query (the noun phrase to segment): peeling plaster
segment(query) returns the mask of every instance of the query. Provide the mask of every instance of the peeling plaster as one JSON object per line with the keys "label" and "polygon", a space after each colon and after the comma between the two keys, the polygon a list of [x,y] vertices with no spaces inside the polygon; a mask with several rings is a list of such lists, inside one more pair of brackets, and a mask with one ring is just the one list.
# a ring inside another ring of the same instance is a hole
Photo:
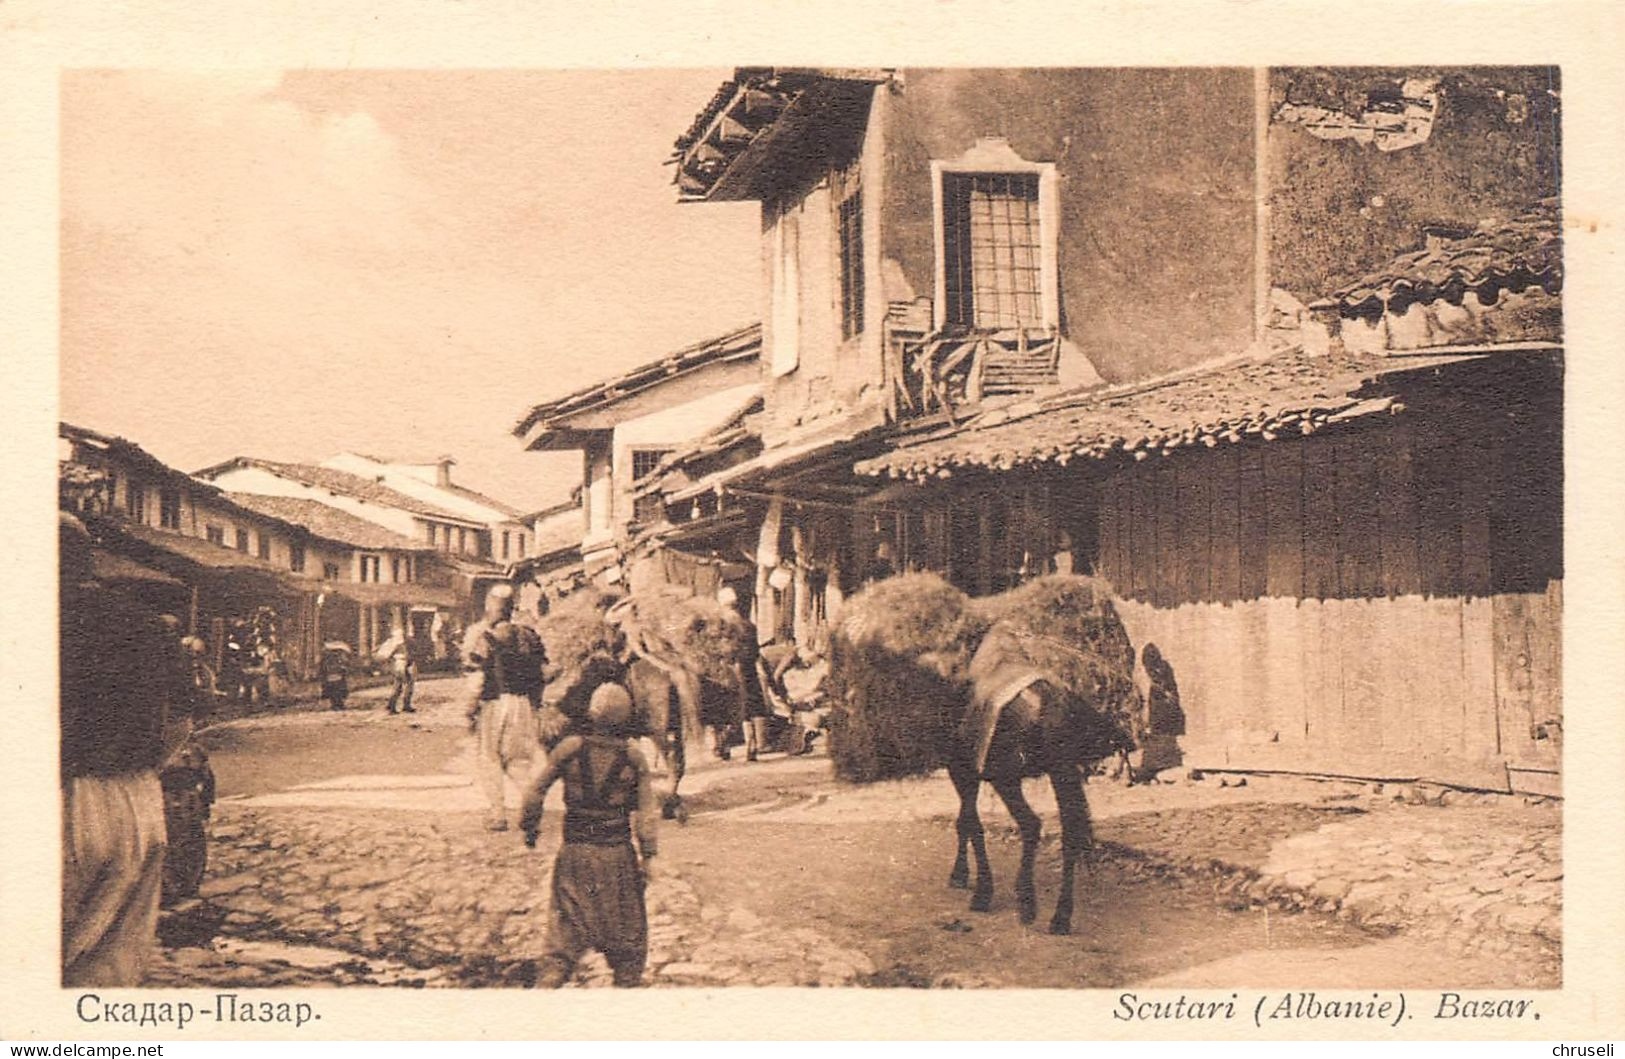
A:
{"label": "peeling plaster", "polygon": [[1287,102],[1278,107],[1273,119],[1275,123],[1301,125],[1310,135],[1329,140],[1351,139],[1363,145],[1375,145],[1379,151],[1394,151],[1416,146],[1427,141],[1431,135],[1439,104],[1438,80],[1411,78],[1399,83],[1397,98],[1385,93],[1369,93],[1364,110],[1357,114],[1322,106]]}

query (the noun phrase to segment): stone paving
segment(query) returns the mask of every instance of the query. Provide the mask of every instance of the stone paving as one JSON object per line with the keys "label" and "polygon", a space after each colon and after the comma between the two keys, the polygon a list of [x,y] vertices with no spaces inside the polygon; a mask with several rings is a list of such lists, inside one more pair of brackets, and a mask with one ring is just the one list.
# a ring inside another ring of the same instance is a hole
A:
{"label": "stone paving", "polygon": [[[1435,788],[1270,776],[1206,776],[1196,781],[1174,772],[1165,779],[1131,787],[1096,777],[1086,786],[1097,837],[1104,852],[1145,873],[1213,876],[1231,900],[1329,912],[1379,933],[1400,929],[1431,933],[1467,949],[1525,944],[1556,951],[1562,943],[1562,803],[1546,799],[1449,791]],[[799,800],[727,810],[734,814],[811,822],[930,817],[950,828],[957,808],[950,786],[939,776],[856,788],[806,789]],[[1053,857],[1060,833],[1048,784],[1032,784],[1027,795],[1045,820],[1045,847]],[[985,788],[979,807],[990,829],[1009,829],[1009,817]]]}
{"label": "stone paving", "polygon": [[[1311,907],[1379,931],[1400,930],[1432,934],[1469,949],[1503,949],[1521,944],[1556,951],[1562,944],[1562,833],[1560,804],[1505,796],[1456,794],[1376,785],[1326,783],[1304,791],[1314,799],[1298,804],[1248,804],[1120,817],[1102,823],[1102,837],[1138,859],[1185,870],[1208,870],[1229,877],[1229,893],[1293,908]],[[1267,777],[1250,781],[1261,788],[1275,781]]]}
{"label": "stone paving", "polygon": [[[456,814],[426,819],[416,814],[297,809],[254,809],[227,804],[216,819],[210,876],[199,895],[217,916],[225,938],[277,943],[257,954],[213,946],[170,949],[152,981],[214,980],[214,970],[231,967],[228,985],[385,984],[413,986],[525,985],[533,981],[545,934],[553,852],[546,839],[536,851],[524,848],[516,833],[481,831],[477,817]],[[686,881],[657,874],[649,885],[650,985],[839,986],[875,970],[866,954],[838,945],[810,929],[766,922],[745,908],[701,903]],[[594,956],[578,969],[576,985],[609,985],[608,967]],[[288,945],[315,957],[301,962],[280,950]]]}
{"label": "stone paving", "polygon": [[[453,761],[446,772],[410,777],[350,777],[216,805],[209,876],[192,919],[198,938],[166,949],[153,984],[469,986],[526,984],[533,978],[545,928],[556,821],[537,850],[526,850],[515,833],[480,830],[480,800],[468,781],[467,761]],[[1102,852],[1132,874],[1210,878],[1221,902],[1327,912],[1375,933],[1421,933],[1470,950],[1527,951],[1549,968],[1560,965],[1562,936],[1561,802],[1347,782],[1163,774],[1166,779],[1132,787],[1095,778],[1086,787]],[[650,985],[879,985],[870,956],[805,926],[766,921],[722,896],[702,899],[685,880],[657,873],[650,886]],[[827,760],[814,757],[743,766],[703,763],[684,786],[695,812],[788,823],[931,819],[950,832],[957,802],[940,775],[856,788],[829,779]],[[1054,805],[1047,784],[1033,784],[1028,794],[1045,821],[1047,863],[1058,855]],[[986,790],[980,804],[991,834],[1010,839],[1011,822]],[[576,985],[608,985],[608,968],[593,956],[579,970]],[[278,717],[253,724],[325,723],[322,718]],[[748,789],[733,780],[760,776]]]}

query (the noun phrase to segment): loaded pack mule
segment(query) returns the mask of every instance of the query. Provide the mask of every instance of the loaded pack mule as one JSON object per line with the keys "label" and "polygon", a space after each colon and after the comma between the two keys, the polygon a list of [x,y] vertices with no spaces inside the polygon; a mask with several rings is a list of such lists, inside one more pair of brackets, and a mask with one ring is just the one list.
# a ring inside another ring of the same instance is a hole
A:
{"label": "loaded pack mule", "polygon": [[971,910],[990,911],[995,886],[976,800],[983,781],[993,785],[1018,828],[1023,848],[1015,885],[1021,923],[1032,923],[1038,915],[1034,868],[1043,825],[1021,789],[1024,780],[1045,776],[1055,791],[1061,830],[1061,889],[1048,929],[1055,934],[1070,934],[1075,903],[1075,872],[1095,848],[1084,784],[1086,769],[1132,748],[1142,709],[1133,681],[1134,652],[1104,583],[1086,577],[1050,576],[998,597],[972,601],[931,575],[911,574],[876,584],[870,597],[853,599],[854,614],[839,634],[835,667],[840,677],[840,709],[830,745],[839,774],[861,781],[946,768],[959,798],[956,854],[949,885],[973,890]]}

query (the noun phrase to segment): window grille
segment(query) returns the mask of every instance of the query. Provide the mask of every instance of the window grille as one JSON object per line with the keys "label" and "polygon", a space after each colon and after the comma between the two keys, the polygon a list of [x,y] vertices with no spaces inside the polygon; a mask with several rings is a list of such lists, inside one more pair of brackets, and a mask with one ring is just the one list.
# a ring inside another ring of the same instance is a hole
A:
{"label": "window grille", "polygon": [[981,329],[1000,329],[1042,324],[1041,236],[1039,202],[1039,177],[1037,173],[943,174],[944,248],[946,291],[946,321],[953,326]]}
{"label": "window grille", "polygon": [[639,481],[654,473],[662,459],[669,454],[670,450],[637,450],[632,453],[632,473],[634,481]]}

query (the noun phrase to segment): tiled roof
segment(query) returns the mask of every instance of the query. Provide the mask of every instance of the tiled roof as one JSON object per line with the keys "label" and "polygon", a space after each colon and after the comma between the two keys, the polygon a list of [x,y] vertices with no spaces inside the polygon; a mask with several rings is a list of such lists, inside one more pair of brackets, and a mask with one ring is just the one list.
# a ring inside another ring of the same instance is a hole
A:
{"label": "tiled roof", "polygon": [[1374,359],[1290,353],[1267,359],[1229,362],[1154,380],[1054,398],[1040,405],[1007,406],[955,427],[904,440],[891,450],[855,465],[859,474],[917,479],[944,477],[969,467],[999,470],[1051,462],[1064,465],[1073,459],[1125,456],[1138,459],[1188,446],[1212,447],[1222,442],[1303,434],[1362,415],[1400,410],[1390,398],[1366,391],[1365,383],[1388,372],[1412,371],[1475,358],[1463,355]]}
{"label": "tiled roof", "polygon": [[1399,256],[1373,272],[1341,288],[1319,306],[1335,305],[1345,315],[1396,313],[1417,302],[1429,304],[1443,297],[1457,303],[1466,295],[1475,295],[1485,304],[1492,304],[1502,289],[1518,293],[1536,285],[1555,295],[1562,286],[1561,214],[1556,200],[1544,200],[1509,220],[1483,223],[1471,232],[1434,230],[1425,249]]}
{"label": "tiled roof", "polygon": [[155,477],[186,481],[190,485],[213,491],[217,488],[207,483],[200,483],[183,472],[165,464],[135,443],[121,437],[112,436],[64,422],[59,422],[59,436],[90,447],[121,457]]}
{"label": "tiled roof", "polygon": [[197,472],[200,477],[210,478],[233,467],[257,467],[278,476],[387,507],[391,507],[427,517],[446,520],[466,525],[479,525],[475,520],[409,496],[373,480],[347,472],[307,464],[285,463],[249,457],[240,457]]}
{"label": "tiled roof", "polygon": [[232,503],[252,513],[263,515],[289,525],[302,528],[315,536],[356,548],[404,551],[432,551],[431,547],[316,500],[229,492],[226,496]]}
{"label": "tiled roof", "polygon": [[435,487],[495,510],[513,520],[520,520],[526,514],[513,506],[472,489],[456,484],[436,485]]}
{"label": "tiled roof", "polygon": [[554,400],[536,405],[516,424],[512,433],[522,437],[539,423],[617,401],[683,373],[717,362],[752,359],[760,355],[761,324],[754,323],[727,334],[689,346],[654,361],[649,362],[611,379],[603,381]]}

